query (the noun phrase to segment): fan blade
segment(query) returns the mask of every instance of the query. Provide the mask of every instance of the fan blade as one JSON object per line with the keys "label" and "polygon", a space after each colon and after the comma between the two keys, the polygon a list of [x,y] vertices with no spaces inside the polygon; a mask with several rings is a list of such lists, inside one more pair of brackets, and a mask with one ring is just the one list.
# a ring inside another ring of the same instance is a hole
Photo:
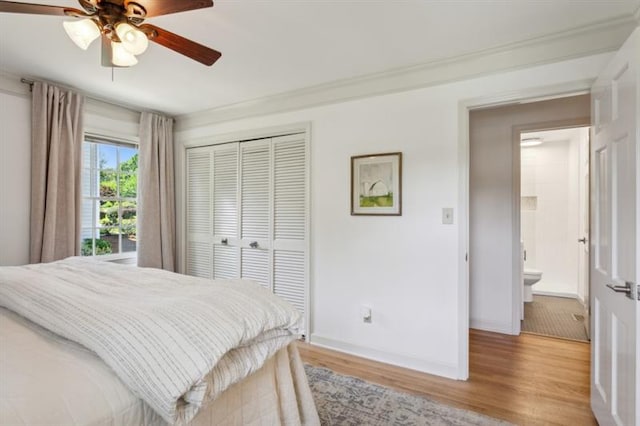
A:
{"label": "fan blade", "polygon": [[144,7],[146,11],[146,18],[157,16],[170,14],[192,10],[211,7],[213,6],[213,0],[182,0],[178,1],[174,0],[124,0],[125,9],[128,3],[137,3]]}
{"label": "fan blade", "polygon": [[80,10],[65,7],[36,4],[14,2],[10,1],[0,1],[0,12],[32,14],[66,16],[71,15],[75,16],[78,14],[85,17],[86,13]]}
{"label": "fan blade", "polygon": [[147,34],[150,40],[199,62],[205,65],[210,66],[218,60],[222,54],[215,50],[153,25],[149,24],[142,24],[138,28]]}
{"label": "fan blade", "polygon": [[98,4],[98,0],[78,0],[81,6],[90,14],[96,14],[99,9]]}

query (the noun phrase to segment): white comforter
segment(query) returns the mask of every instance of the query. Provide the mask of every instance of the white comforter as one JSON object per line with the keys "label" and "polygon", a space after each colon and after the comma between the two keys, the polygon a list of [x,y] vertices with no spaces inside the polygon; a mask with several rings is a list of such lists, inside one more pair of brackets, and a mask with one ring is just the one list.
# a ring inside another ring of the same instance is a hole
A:
{"label": "white comforter", "polygon": [[78,258],[45,264],[0,268],[0,306],[5,307],[62,336],[77,342],[90,349],[103,359],[129,388],[169,423],[183,424],[192,419],[203,404],[214,398],[229,386],[259,368],[265,360],[295,337],[293,333],[300,316],[290,305],[254,283],[240,280],[210,281],[152,269],[138,268]]}

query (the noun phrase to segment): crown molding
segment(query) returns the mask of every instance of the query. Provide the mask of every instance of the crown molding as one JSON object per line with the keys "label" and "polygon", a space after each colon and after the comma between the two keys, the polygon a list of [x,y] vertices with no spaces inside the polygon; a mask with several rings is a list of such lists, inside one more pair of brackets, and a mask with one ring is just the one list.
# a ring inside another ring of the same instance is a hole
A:
{"label": "crown molding", "polygon": [[28,97],[30,92],[28,84],[22,83],[20,77],[1,70],[0,71],[0,92],[11,95],[24,97]]}
{"label": "crown molding", "polygon": [[575,28],[569,30],[453,57],[429,62],[414,66],[348,79],[341,80],[293,91],[183,115],[176,117],[176,130],[180,131],[250,117],[290,111],[438,85],[484,75],[583,57],[617,50],[638,25],[637,10],[634,16],[628,15]]}

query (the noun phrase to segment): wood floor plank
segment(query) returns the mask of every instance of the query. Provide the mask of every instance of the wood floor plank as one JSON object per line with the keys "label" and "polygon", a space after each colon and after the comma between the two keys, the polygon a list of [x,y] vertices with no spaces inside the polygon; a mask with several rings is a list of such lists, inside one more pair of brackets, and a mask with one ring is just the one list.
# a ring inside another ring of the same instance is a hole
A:
{"label": "wood floor plank", "polygon": [[471,330],[469,338],[470,366],[470,377],[468,381],[456,381],[378,362],[304,343],[297,344],[302,358],[308,364],[329,368],[337,373],[358,377],[364,380],[491,416],[522,425],[597,425],[590,408],[589,397],[590,345],[586,343],[525,334],[514,336]]}

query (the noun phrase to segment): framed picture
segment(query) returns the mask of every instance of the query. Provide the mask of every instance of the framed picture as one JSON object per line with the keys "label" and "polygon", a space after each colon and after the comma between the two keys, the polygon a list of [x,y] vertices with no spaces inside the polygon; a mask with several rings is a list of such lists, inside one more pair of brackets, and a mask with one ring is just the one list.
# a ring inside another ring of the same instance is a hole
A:
{"label": "framed picture", "polygon": [[402,152],[389,153],[355,156],[351,157],[351,215],[395,215],[400,216],[402,212]]}

